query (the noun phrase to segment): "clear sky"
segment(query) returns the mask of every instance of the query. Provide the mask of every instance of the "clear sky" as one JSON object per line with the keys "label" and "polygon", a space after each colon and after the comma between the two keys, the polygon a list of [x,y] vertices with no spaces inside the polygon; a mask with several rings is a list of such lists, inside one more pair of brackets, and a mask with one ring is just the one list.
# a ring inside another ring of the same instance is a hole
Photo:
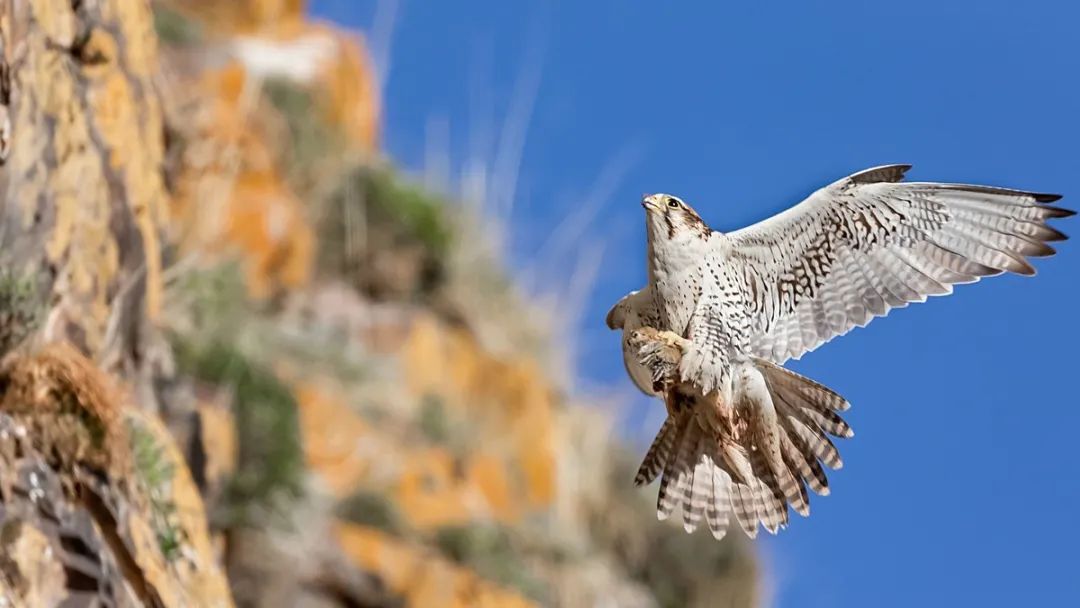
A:
{"label": "clear sky", "polygon": [[[602,325],[609,304],[645,281],[642,192],[666,191],[688,200],[718,230],[738,228],[782,210],[824,184],[862,168],[885,163],[913,163],[910,180],[980,183],[1065,194],[1062,205],[1080,210],[1080,4],[1071,1],[745,2],[650,2],[611,0],[403,2],[398,3],[385,96],[386,149],[405,166],[422,168],[427,144],[445,119],[455,168],[472,148],[498,136],[507,113],[528,118],[511,220],[515,265],[565,269],[591,251],[572,232],[579,225],[606,246],[584,313],[579,368],[583,386],[633,395],[619,360],[618,337]],[[1075,606],[1080,593],[1080,477],[1076,457],[1080,402],[1076,389],[1080,335],[1080,216],[1055,225],[1078,240],[1059,243],[1059,256],[1038,261],[1036,278],[998,277],[958,288],[954,295],[898,310],[811,353],[791,366],[837,390],[854,404],[848,416],[857,436],[839,443],[846,467],[830,475],[833,495],[812,500],[812,516],[759,543],[778,606]],[[376,13],[369,2],[314,0],[315,13],[368,30]],[[639,399],[627,406],[629,430],[654,432],[660,406]],[[572,244],[563,256],[548,237],[558,229]],[[512,128],[503,150],[516,149]]]}

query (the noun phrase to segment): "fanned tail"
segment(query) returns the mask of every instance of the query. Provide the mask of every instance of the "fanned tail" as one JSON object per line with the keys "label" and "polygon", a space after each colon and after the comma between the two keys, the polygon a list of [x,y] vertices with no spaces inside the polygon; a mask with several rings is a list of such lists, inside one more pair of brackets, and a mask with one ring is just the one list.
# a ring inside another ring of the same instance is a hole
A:
{"label": "fanned tail", "polygon": [[803,516],[809,515],[809,490],[823,496],[830,492],[825,468],[839,469],[843,464],[838,451],[829,436],[850,437],[854,433],[840,415],[850,404],[833,390],[764,359],[753,358],[735,376],[734,404],[724,405],[684,384],[669,388],[665,396],[670,413],[650,447],[634,480],[640,486],[661,478],[656,510],[659,519],[668,519],[678,505],[683,508],[682,526],[691,533],[704,521],[717,540],[725,535],[732,518],[751,538],[756,536],[759,524],[773,535],[789,523],[788,507]]}

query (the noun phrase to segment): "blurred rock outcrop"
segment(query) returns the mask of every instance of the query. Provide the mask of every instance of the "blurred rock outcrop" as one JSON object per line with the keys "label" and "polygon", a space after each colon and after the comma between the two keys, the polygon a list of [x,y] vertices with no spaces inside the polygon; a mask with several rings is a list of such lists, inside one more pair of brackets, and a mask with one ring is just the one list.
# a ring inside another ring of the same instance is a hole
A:
{"label": "blurred rock outcrop", "polygon": [[17,0],[0,4],[4,66],[0,73],[2,219],[0,281],[0,606],[755,606],[757,571],[748,543],[734,536],[721,542],[656,521],[652,493],[632,488],[636,455],[620,444],[608,416],[568,395],[549,365],[559,342],[541,322],[460,204],[415,185],[379,154],[379,91],[361,35],[307,19],[301,0]]}

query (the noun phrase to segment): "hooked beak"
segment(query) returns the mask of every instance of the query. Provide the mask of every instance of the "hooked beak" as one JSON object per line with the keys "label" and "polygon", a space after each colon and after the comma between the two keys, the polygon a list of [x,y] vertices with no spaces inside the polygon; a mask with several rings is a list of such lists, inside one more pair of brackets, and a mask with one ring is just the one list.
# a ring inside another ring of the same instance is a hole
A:
{"label": "hooked beak", "polygon": [[661,212],[663,208],[658,199],[658,195],[644,195],[640,204],[648,211],[655,212]]}

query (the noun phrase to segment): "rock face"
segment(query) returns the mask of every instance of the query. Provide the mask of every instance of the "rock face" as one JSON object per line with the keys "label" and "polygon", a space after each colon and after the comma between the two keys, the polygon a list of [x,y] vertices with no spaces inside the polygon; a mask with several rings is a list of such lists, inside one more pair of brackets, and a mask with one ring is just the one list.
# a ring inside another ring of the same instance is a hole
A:
{"label": "rock face", "polygon": [[6,107],[11,135],[4,171],[2,256],[6,273],[35,283],[37,299],[47,307],[42,330],[47,340],[68,340],[86,352],[108,356],[110,365],[133,373],[140,321],[154,318],[161,306],[161,232],[168,207],[161,169],[164,150],[161,102],[153,80],[158,69],[156,39],[150,7],[141,0],[74,2],[63,0],[21,0],[4,4],[3,41],[7,95]]}
{"label": "rock face", "polygon": [[227,583],[211,547],[201,498],[174,440],[158,419],[140,408],[89,360],[65,342],[43,348],[32,356],[10,356],[0,373],[5,391],[0,406],[0,540],[4,557],[0,562],[0,595],[21,606],[233,606]]}
{"label": "rock face", "polygon": [[0,4],[3,65],[0,74],[0,188],[0,606],[756,606],[756,567],[745,540],[691,536],[655,520],[652,497],[631,488],[633,456],[612,436],[612,422],[597,409],[572,403],[549,370],[556,339],[535,317],[462,209],[411,184],[379,156],[379,104],[376,80],[360,36],[306,20],[303,1],[14,0]]}
{"label": "rock face", "polygon": [[202,500],[174,440],[156,416],[157,402],[151,381],[157,361],[168,352],[153,323],[162,306],[162,237],[168,198],[163,179],[163,117],[154,79],[159,67],[151,7],[140,1],[70,2],[55,0],[5,2],[2,21],[4,130],[8,134],[3,171],[2,298],[7,307],[0,409],[0,527],[5,549],[0,574],[0,595],[15,605],[232,606],[226,578],[210,545]]}

